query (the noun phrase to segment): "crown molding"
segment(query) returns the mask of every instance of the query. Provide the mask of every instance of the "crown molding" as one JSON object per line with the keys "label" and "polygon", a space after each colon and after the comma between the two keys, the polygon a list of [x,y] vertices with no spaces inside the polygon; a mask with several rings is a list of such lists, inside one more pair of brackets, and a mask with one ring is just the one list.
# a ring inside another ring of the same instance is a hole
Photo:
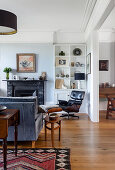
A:
{"label": "crown molding", "polygon": [[85,11],[84,13],[84,17],[82,22],[81,31],[84,32],[85,32],[87,25],[90,19],[94,8],[97,1],[98,0],[87,0]]}
{"label": "crown molding", "polygon": [[89,21],[86,29],[85,32],[86,37],[85,38],[87,39],[90,33],[94,30],[99,30],[101,26],[110,13],[114,7],[115,5],[114,0],[103,0],[105,1],[101,0],[97,0],[96,5],[95,3],[95,7],[92,13],[91,17]]}
{"label": "crown molding", "polygon": [[110,28],[112,29],[108,28],[110,29],[101,29],[97,32],[102,33],[109,33],[107,32],[111,33],[115,33],[115,28]]}

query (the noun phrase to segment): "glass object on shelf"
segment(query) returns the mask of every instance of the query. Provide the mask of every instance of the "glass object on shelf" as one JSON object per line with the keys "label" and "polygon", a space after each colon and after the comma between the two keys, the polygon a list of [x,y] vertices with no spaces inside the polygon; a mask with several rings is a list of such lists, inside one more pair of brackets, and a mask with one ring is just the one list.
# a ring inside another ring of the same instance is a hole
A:
{"label": "glass object on shelf", "polygon": [[62,89],[67,89],[67,86],[64,84],[62,84]]}
{"label": "glass object on shelf", "polygon": [[79,63],[81,62],[76,62],[75,65],[77,67],[84,67],[86,65],[84,64]]}
{"label": "glass object on shelf", "polygon": [[75,65],[76,67],[80,67],[81,66],[80,62],[76,62]]}

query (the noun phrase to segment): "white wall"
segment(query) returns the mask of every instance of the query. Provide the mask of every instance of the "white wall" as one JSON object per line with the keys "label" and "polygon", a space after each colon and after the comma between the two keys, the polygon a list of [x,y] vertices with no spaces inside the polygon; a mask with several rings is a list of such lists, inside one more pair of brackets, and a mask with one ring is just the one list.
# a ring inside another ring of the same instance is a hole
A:
{"label": "white wall", "polygon": [[[102,60],[109,60],[109,70],[107,71],[99,71],[99,82],[102,83],[109,82],[111,84],[115,83],[115,43],[113,42],[101,42],[100,45],[99,50],[100,48],[99,52],[100,50],[99,59]],[[107,100],[105,99],[100,98],[99,107],[100,110],[107,110]]]}
{"label": "white wall", "polygon": [[115,83],[115,44],[113,43],[100,43],[99,50],[100,55],[99,53],[99,59],[102,60],[109,60],[109,70],[107,71],[100,71],[99,74],[99,82],[102,83],[108,82],[112,84],[113,83]]}
{"label": "white wall", "polygon": [[[87,87],[87,96],[88,110],[88,114],[90,118],[91,114],[90,116],[91,113],[91,104],[90,106],[91,102],[90,99],[91,101],[90,97],[91,83],[91,74],[88,74],[87,77],[87,83],[86,81]],[[86,43],[87,45],[87,56],[90,52],[91,54],[91,36],[89,36]]]}
{"label": "white wall", "polygon": [[99,120],[99,83],[98,85],[99,79],[99,74],[98,76],[99,72],[98,70],[99,66],[98,64],[99,60],[99,56],[98,52],[99,53],[98,49],[99,45],[98,39],[98,35],[97,31],[93,31],[88,38],[86,44],[87,42],[87,54],[91,53],[91,74],[87,75],[87,87],[88,109],[88,114],[90,118],[93,122],[98,122]]}
{"label": "white wall", "polygon": [[[0,95],[2,96],[6,96],[6,89],[7,87],[6,82],[1,81],[4,79],[5,79],[5,74],[2,70],[6,67],[11,67],[13,70],[11,74],[10,73],[10,78],[12,78],[12,74],[16,74],[20,76],[20,77],[24,77],[26,76],[30,78],[33,78],[38,79],[39,75],[40,77],[41,72],[47,72],[47,79],[48,81],[46,83],[46,102],[53,102],[54,82],[54,78],[53,59],[53,45],[51,44],[40,44],[34,43],[30,44],[22,43],[17,43],[15,44],[12,43],[8,44],[0,44],[0,90],[1,88]],[[17,73],[16,70],[16,54],[18,53],[35,53],[36,55],[36,72],[34,73]]]}

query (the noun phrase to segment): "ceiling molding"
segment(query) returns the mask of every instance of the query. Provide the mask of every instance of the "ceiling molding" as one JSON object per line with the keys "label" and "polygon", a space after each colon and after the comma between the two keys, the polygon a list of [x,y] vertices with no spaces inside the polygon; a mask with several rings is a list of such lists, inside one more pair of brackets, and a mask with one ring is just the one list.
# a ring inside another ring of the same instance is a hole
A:
{"label": "ceiling molding", "polygon": [[112,29],[101,29],[97,32],[102,33],[115,33],[115,28],[110,28]]}
{"label": "ceiling molding", "polygon": [[88,23],[92,14],[94,8],[97,1],[98,0],[87,0],[86,7],[85,9],[83,21],[82,20],[81,32],[84,32],[86,29]]}
{"label": "ceiling molding", "polygon": [[94,30],[99,30],[101,26],[110,13],[114,7],[115,6],[114,1],[115,0],[103,0],[105,1],[101,0],[97,0],[97,4],[96,2],[95,7],[93,11],[89,21],[86,28],[85,33],[86,37],[84,38],[87,39],[90,33]]}

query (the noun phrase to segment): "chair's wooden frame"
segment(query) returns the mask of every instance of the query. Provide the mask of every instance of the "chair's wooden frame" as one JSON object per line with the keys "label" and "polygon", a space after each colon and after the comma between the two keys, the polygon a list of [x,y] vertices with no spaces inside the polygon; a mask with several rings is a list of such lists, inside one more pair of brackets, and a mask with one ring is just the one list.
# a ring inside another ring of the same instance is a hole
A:
{"label": "chair's wooden frame", "polygon": [[112,104],[112,100],[115,100],[115,95],[109,95],[111,96],[107,96],[108,102],[107,106],[107,110],[106,119],[108,119],[110,115],[111,116],[113,116],[109,113],[115,112],[115,111],[112,110],[113,105]]}

